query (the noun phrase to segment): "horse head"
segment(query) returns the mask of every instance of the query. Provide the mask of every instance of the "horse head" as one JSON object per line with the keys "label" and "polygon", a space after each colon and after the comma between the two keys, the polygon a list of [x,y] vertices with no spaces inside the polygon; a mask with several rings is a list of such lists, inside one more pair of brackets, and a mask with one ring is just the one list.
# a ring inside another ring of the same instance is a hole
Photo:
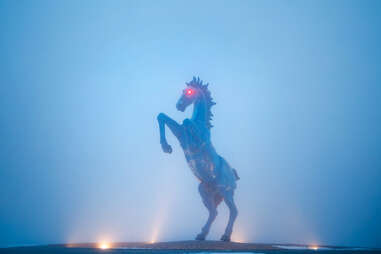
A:
{"label": "horse head", "polygon": [[210,93],[208,89],[208,83],[203,85],[203,81],[198,77],[194,77],[190,82],[186,83],[186,88],[182,92],[182,94],[177,103],[176,107],[179,111],[184,112],[188,106],[194,103],[195,105],[193,114],[192,119],[195,120],[199,120],[205,123],[210,130],[212,126],[210,122],[213,115],[211,111],[211,107],[216,104],[213,100]]}
{"label": "horse head", "polygon": [[198,78],[196,80],[195,76],[189,83],[186,83],[186,87],[182,92],[181,96],[178,101],[176,105],[176,107],[179,111],[184,112],[189,105],[193,104],[196,100],[202,96],[202,90],[201,92],[200,87],[198,84],[201,82],[202,85],[202,81]]}

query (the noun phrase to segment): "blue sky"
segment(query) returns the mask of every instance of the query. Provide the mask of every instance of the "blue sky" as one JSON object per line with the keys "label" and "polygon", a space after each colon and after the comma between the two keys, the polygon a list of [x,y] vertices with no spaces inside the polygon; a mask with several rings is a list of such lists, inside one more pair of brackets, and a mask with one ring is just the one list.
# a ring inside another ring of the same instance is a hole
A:
{"label": "blue sky", "polygon": [[[169,156],[161,151],[156,117],[159,112],[164,112],[180,122],[191,115],[191,108],[184,113],[176,111],[175,104],[186,82],[196,75],[208,82],[215,101],[212,140],[217,150],[240,174],[236,196],[239,213],[232,239],[241,241],[311,243],[360,246],[381,246],[381,186],[381,111],[381,55],[380,44],[381,4],[376,1],[49,1],[10,1],[0,0],[0,137],[0,245],[92,241],[159,241],[193,239],[206,219],[207,213],[197,192],[197,181],[188,168],[181,150],[173,136],[168,135],[168,141],[175,151]],[[209,238],[216,239],[222,235],[228,217],[226,205],[222,205]]]}

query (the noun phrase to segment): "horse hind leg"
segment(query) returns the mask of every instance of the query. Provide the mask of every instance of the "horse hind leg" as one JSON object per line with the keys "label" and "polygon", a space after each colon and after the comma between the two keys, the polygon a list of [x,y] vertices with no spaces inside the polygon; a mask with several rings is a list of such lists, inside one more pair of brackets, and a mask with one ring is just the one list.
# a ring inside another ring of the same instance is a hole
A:
{"label": "horse hind leg", "polygon": [[224,191],[222,194],[223,197],[225,202],[229,209],[229,220],[226,228],[224,233],[221,238],[222,241],[230,241],[231,239],[231,235],[233,230],[233,226],[236,218],[238,214],[238,211],[235,204],[233,196],[234,194],[233,190],[228,190],[230,191]]}
{"label": "horse hind leg", "polygon": [[222,202],[223,198],[219,193],[216,193],[214,196],[214,201],[217,208],[218,206],[221,202]]}
{"label": "horse hind leg", "polygon": [[206,237],[209,232],[211,226],[215,219],[217,215],[217,205],[215,195],[208,186],[204,183],[200,183],[199,188],[199,192],[203,202],[209,213],[208,219],[206,223],[203,227],[200,233],[196,236],[196,240],[205,240]]}

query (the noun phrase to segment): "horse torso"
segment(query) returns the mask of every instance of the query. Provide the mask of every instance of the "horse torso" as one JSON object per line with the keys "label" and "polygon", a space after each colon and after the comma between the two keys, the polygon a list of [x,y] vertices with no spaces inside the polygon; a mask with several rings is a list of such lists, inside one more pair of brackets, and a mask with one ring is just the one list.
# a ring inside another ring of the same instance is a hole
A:
{"label": "horse torso", "polygon": [[188,164],[193,173],[200,181],[227,189],[234,189],[236,186],[236,182],[237,178],[233,169],[229,165],[224,158],[217,154],[214,147],[211,142],[210,137],[210,130],[206,128],[201,124],[199,124],[195,121],[189,119],[185,119],[182,125],[183,133],[180,143],[182,147]]}
{"label": "horse torso", "polygon": [[188,164],[192,171],[195,175],[200,181],[209,182],[213,181],[217,177],[216,166],[213,162],[213,156],[218,156],[210,140],[210,130],[201,124],[199,124],[195,121],[189,119],[185,119],[182,124],[183,132],[182,138],[180,140],[181,147],[182,147]]}

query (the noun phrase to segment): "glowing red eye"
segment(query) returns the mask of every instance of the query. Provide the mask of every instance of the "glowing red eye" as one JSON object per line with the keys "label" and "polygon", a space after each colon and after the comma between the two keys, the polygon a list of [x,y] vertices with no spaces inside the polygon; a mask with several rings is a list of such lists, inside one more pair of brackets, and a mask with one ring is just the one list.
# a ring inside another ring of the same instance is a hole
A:
{"label": "glowing red eye", "polygon": [[186,91],[187,96],[188,95],[192,95],[193,94],[193,90],[189,89]]}

